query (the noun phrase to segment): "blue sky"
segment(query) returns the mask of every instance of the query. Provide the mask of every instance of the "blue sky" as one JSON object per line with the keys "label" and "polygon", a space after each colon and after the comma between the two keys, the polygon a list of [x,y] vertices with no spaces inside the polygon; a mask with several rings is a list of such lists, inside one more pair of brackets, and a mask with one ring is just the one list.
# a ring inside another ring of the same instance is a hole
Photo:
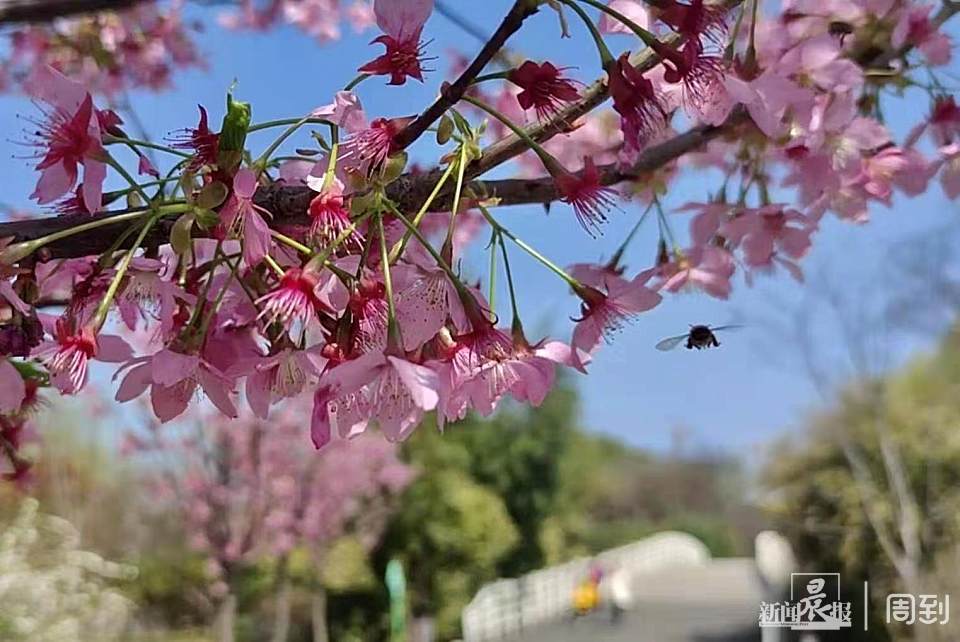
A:
{"label": "blue sky", "polygon": [[[793,345],[777,340],[768,319],[788,317],[783,311],[800,304],[810,291],[782,274],[758,279],[751,289],[738,277],[732,299],[720,302],[698,294],[673,295],[620,334],[613,345],[599,352],[587,377],[575,377],[583,395],[583,424],[592,429],[616,435],[637,446],[666,449],[679,429],[689,443],[712,449],[755,448],[795,427],[819,400]],[[367,45],[370,35],[354,36],[345,28],[346,39],[322,47],[295,29],[283,27],[265,34],[226,32],[213,23],[217,8],[190,8],[191,13],[208,24],[198,40],[210,68],[176,75],[175,90],[160,94],[134,93],[131,102],[154,138],[196,123],[198,102],[210,108],[213,122],[219,122],[226,88],[236,79],[238,97],[253,103],[254,121],[298,115],[329,101],[334,93],[355,75],[355,69],[381,51]],[[876,207],[871,223],[859,227],[827,219],[804,266],[812,284],[827,283],[849,301],[864,301],[875,307],[883,302],[889,252],[904,239],[949,234],[957,209],[936,186],[920,198],[897,201],[892,209]],[[514,207],[500,212],[502,222],[560,264],[609,257],[641,212],[639,206],[627,204],[615,214],[603,238],[593,240],[584,234],[565,205],[556,205],[547,217],[541,207]],[[386,87],[380,78],[365,82],[359,92],[370,116],[416,114],[434,95],[448,68],[448,53],[455,48],[471,56],[481,45],[437,14],[426,28],[430,54],[439,57],[424,86],[413,81],[400,88]],[[556,278],[517,252],[512,253],[527,333],[551,330],[556,337],[567,340],[578,305]],[[596,59],[585,32],[574,23],[574,39],[560,41],[555,14],[543,10],[510,45],[530,56],[578,67],[573,73],[586,81],[598,74]],[[657,352],[653,345],[661,338],[683,332],[692,323],[722,324],[733,321],[747,325],[744,330],[721,337],[721,350]],[[0,157],[4,204],[25,207],[36,176],[24,160],[10,157],[18,151],[8,142],[11,153]],[[35,108],[23,97],[1,96],[0,101],[0,137],[6,141],[22,140],[25,123],[14,115],[31,115]],[[483,2],[451,3],[466,17],[490,33],[511,3],[507,0],[487,0]],[[897,332],[883,336],[882,347],[894,363],[929,345],[933,337]],[[625,258],[634,271],[650,266],[658,236],[652,216]],[[917,94],[895,102],[890,128],[900,134],[928,108],[925,95]],[[690,175],[676,183],[664,203],[671,208],[690,200],[703,200],[713,184]],[[817,356],[833,362],[840,338],[828,319],[814,314]],[[634,44],[620,36],[609,41],[615,53]],[[429,144],[415,147],[414,157],[431,162]],[[270,143],[269,133],[251,141],[255,152]],[[686,231],[686,216],[674,215],[675,230]]]}

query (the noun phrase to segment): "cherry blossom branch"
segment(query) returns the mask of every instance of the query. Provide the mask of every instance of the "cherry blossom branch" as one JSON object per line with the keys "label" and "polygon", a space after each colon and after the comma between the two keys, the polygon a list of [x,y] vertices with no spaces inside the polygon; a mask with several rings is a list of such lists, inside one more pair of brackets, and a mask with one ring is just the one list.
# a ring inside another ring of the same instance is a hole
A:
{"label": "cherry blossom branch", "polygon": [[[625,170],[613,164],[598,167],[603,185],[612,185],[649,173],[698,148],[746,121],[746,113],[737,109],[724,124],[717,126],[699,126],[660,144],[647,149],[632,168]],[[553,178],[545,177],[533,179],[474,180],[464,185],[464,192],[479,198],[497,198],[500,205],[546,204],[558,200],[559,196]],[[255,203],[273,213],[272,226],[307,223],[307,209],[316,193],[308,187],[275,185],[261,188],[255,196]],[[125,216],[115,224],[107,224],[89,232],[77,234],[45,246],[45,258],[68,258],[98,254],[108,249],[117,235],[125,230]],[[401,211],[417,212],[429,198],[441,176],[440,171],[424,174],[403,176],[387,188],[387,195],[396,203]],[[71,217],[56,216],[0,224],[0,239],[11,238],[11,243],[31,240],[75,227],[77,220]],[[167,243],[172,221],[156,225],[145,241],[146,245]],[[452,208],[453,194],[447,189],[435,198],[429,211],[447,211]],[[126,214],[118,212],[110,217]]]}
{"label": "cherry blossom branch", "polygon": [[526,18],[537,12],[536,3],[531,0],[515,0],[514,4],[497,29],[471,63],[453,83],[442,87],[439,97],[395,138],[394,143],[398,149],[404,149],[413,143],[452,107],[461,99],[474,80],[498,54],[508,39],[520,29]]}
{"label": "cherry blossom branch", "polygon": [[[601,184],[612,185],[649,173],[723,135],[730,133],[747,120],[745,111],[737,108],[723,124],[699,126],[662,143],[646,148],[632,168],[625,172],[614,165],[599,166]],[[559,199],[553,178],[530,179],[472,180],[465,184],[465,193],[482,198],[498,198],[500,205],[546,204]],[[274,185],[261,188],[255,196],[256,203],[273,214],[272,226],[306,223],[308,207],[315,193],[307,187]],[[90,232],[76,234],[45,246],[42,258],[64,258],[94,255],[109,249],[112,242],[127,229],[122,220]],[[527,129],[528,136],[542,142],[562,131],[567,125],[604,102],[607,98],[605,81],[599,80],[583,92],[583,98],[558,114],[554,119]],[[440,169],[424,174],[406,174],[387,187],[387,194],[402,212],[418,211],[430,196],[441,176]],[[31,240],[73,227],[77,221],[68,217],[55,216],[0,224],[0,239],[9,238],[13,242]],[[512,135],[488,147],[481,159],[467,168],[467,178],[473,178],[527,150],[520,136]],[[908,48],[865,53],[855,56],[862,65],[883,65],[904,54]],[[161,221],[150,233],[144,244],[148,246],[167,243],[172,221]],[[631,58],[637,69],[646,70],[656,65],[659,59],[647,49]],[[940,26],[960,10],[960,3],[945,3],[932,20]],[[434,201],[432,211],[449,211],[453,198],[450,190],[444,190]],[[526,3],[519,1],[513,6],[523,8]],[[123,215],[119,211],[110,216]]]}
{"label": "cherry blossom branch", "polygon": [[[609,97],[606,78],[599,78],[585,89],[580,100],[557,112],[554,117],[527,127],[525,131],[528,136],[538,143],[546,142],[556,135],[569,130],[572,124],[605,102]],[[474,178],[512,159],[527,150],[527,143],[518,135],[512,134],[484,148],[481,158],[473,163],[466,171],[468,178]],[[659,57],[651,48],[647,47],[629,57],[630,63],[641,72],[651,71],[660,61]],[[680,37],[674,34],[660,40],[671,47],[680,43]],[[729,11],[741,4],[744,0],[728,0],[725,4]]]}
{"label": "cherry blossom branch", "polygon": [[7,0],[0,4],[0,24],[49,22],[57,18],[101,11],[111,11],[127,9],[145,0]]}

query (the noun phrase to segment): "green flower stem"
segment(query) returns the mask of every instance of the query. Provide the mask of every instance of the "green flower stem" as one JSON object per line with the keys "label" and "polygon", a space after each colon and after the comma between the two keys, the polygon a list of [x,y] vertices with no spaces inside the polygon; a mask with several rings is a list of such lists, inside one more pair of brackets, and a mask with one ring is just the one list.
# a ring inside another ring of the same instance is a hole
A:
{"label": "green flower stem", "polygon": [[344,91],[351,91],[364,81],[372,76],[369,74],[360,74],[344,87]]}
{"label": "green flower stem", "polygon": [[396,318],[395,303],[388,252],[383,223],[383,214],[378,214],[376,220],[377,232],[379,236],[379,241],[381,261],[388,312],[387,322],[388,342],[388,348],[401,349],[403,344],[400,335],[400,330]]}
{"label": "green flower stem", "polygon": [[391,203],[386,204],[393,215],[404,224],[414,237],[415,237],[434,259],[439,267],[443,270],[454,285],[459,293],[469,295],[466,288],[451,268],[433,246],[429,243],[418,229]]}
{"label": "green flower stem", "polygon": [[203,308],[207,302],[209,293],[212,286],[213,279],[217,265],[220,263],[223,256],[222,248],[223,240],[218,240],[213,257],[206,268],[207,274],[207,278],[200,296],[197,297],[197,302],[187,326],[188,328],[193,326],[199,320]]}
{"label": "green flower stem", "polygon": [[330,152],[328,166],[325,172],[321,188],[325,192],[333,183],[336,173],[336,164],[338,160],[339,146],[339,142],[338,138],[339,132],[339,128],[335,126],[331,126],[331,135],[333,141]]}
{"label": "green flower stem", "polygon": [[157,150],[183,158],[192,158],[191,154],[157,143],[124,137],[120,137],[109,135],[105,135],[103,139],[106,145],[117,144],[123,144],[132,148],[139,147],[149,149]]}
{"label": "green flower stem", "polygon": [[[199,329],[199,337],[206,337],[209,326],[220,307],[225,296],[229,289],[231,282],[231,278],[227,278],[220,289],[214,302],[204,318]],[[231,277],[236,279],[236,275],[230,262],[224,256],[224,262],[231,267]]]}
{"label": "green flower stem", "polygon": [[646,209],[619,247],[615,252],[610,261],[609,264],[613,266],[617,266],[622,258],[623,255],[642,225],[650,212],[653,208],[655,204],[651,203]]}
{"label": "green flower stem", "polygon": [[320,253],[311,258],[307,265],[309,267],[318,269],[323,266],[330,266],[327,262],[329,258],[340,245],[355,232],[359,224],[370,217],[370,212],[363,214],[354,221],[346,228]]}
{"label": "green flower stem", "polygon": [[660,227],[661,237],[665,237],[670,244],[675,250],[679,248],[674,236],[659,199],[655,198],[654,201],[654,205],[657,210]]}
{"label": "green flower stem", "polygon": [[106,320],[107,314],[119,288],[121,282],[133,258],[152,227],[162,216],[158,213],[154,213],[143,225],[133,245],[121,261],[109,286],[103,298],[100,302],[92,320],[94,327],[98,332]]}
{"label": "green flower stem", "polygon": [[[308,115],[293,122],[281,135],[277,137],[263,153],[253,164],[253,166],[262,169],[266,167],[272,154],[291,136],[304,125],[312,121],[318,121],[326,123],[330,121],[314,118]],[[247,132],[252,131],[250,127]]]}
{"label": "green flower stem", "polygon": [[572,288],[576,290],[580,289],[584,286],[534,248],[514,235],[514,234],[497,222],[483,205],[478,205],[481,212],[494,229],[511,240],[519,247],[558,276]]}
{"label": "green flower stem", "polygon": [[273,269],[278,276],[282,278],[285,274],[285,270],[268,254],[264,256],[265,262]]}
{"label": "green flower stem", "polygon": [[740,9],[731,34],[729,42],[724,54],[725,60],[729,62],[733,60],[735,53],[735,45],[738,40],[740,31],[746,10],[745,5],[741,4]]}
{"label": "green flower stem", "polygon": [[581,19],[589,31],[595,43],[601,59],[602,68],[606,68],[609,64],[613,62],[614,58],[605,43],[602,36],[590,16],[578,5],[572,0],[559,0],[571,8]]}
{"label": "green flower stem", "polygon": [[[412,222],[413,226],[418,228],[422,219],[426,214],[445,184],[452,174],[454,168],[454,164],[450,163],[444,173],[423,205],[415,216]],[[412,234],[409,228],[400,241],[395,244],[391,251],[391,263],[395,263],[402,255],[407,245]]]}
{"label": "green flower stem", "polygon": [[473,80],[471,84],[474,85],[484,82],[495,80],[508,80],[509,75],[514,71],[511,69],[503,71],[491,73],[478,76]]}
{"label": "green flower stem", "polygon": [[313,254],[313,250],[299,242],[275,230],[271,229],[270,234],[276,239],[282,243],[301,253],[309,256]]}
{"label": "green flower stem", "polygon": [[301,124],[331,124],[327,119],[311,117],[304,118],[290,118],[267,121],[250,126],[247,131],[250,133],[274,127]]}
{"label": "green flower stem", "polygon": [[[652,42],[657,41],[656,35],[642,28],[623,14],[597,0],[580,0],[580,1],[592,6],[612,17],[632,31],[643,41],[645,45],[650,46]],[[568,4],[574,4],[569,0],[562,0]]]}
{"label": "green flower stem", "polygon": [[489,283],[488,292],[488,303],[491,313],[491,317],[495,317],[496,286],[497,264],[497,248],[499,235],[495,228],[492,232],[489,245],[490,249],[489,275],[488,279]]}
{"label": "green flower stem", "polygon": [[104,162],[110,166],[122,176],[128,183],[132,189],[140,195],[146,205],[152,201],[145,191],[125,168],[108,153],[107,153]]}
{"label": "green flower stem", "polygon": [[513,317],[513,324],[516,328],[520,323],[520,316],[516,299],[515,290],[507,249],[502,235],[498,233],[497,238],[503,257],[512,311]]}
{"label": "green flower stem", "polygon": [[471,104],[484,111],[495,118],[502,123],[527,144],[530,149],[536,153],[548,171],[552,174],[563,169],[558,161],[529,136],[525,130],[515,124],[503,114],[497,110],[472,96],[464,95],[462,100]]}
{"label": "green flower stem", "polygon": [[103,194],[105,198],[116,198],[137,190],[137,188],[143,189],[148,187],[161,186],[178,179],[170,177],[141,183],[136,187],[130,187],[119,190],[115,190]]}
{"label": "green flower stem", "polygon": [[457,181],[455,189],[454,199],[451,211],[450,220],[446,236],[442,248],[449,251],[452,258],[452,241],[455,228],[455,223],[459,208],[462,193],[466,164],[467,166],[467,148],[465,144],[461,144],[460,149],[460,153],[457,165],[458,169]]}
{"label": "green flower stem", "polygon": [[754,0],[751,24],[750,29],[750,39],[747,52],[746,62],[752,65],[756,63],[756,28],[758,20],[759,8],[760,0]]}

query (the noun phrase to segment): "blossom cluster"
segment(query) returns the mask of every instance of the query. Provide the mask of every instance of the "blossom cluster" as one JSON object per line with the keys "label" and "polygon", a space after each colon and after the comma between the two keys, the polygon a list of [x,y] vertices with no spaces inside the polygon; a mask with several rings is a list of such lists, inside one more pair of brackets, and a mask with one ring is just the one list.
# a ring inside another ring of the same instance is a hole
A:
{"label": "blossom cluster", "polygon": [[[747,278],[779,268],[802,279],[801,264],[825,215],[864,223],[873,204],[923,193],[937,177],[951,199],[960,194],[960,110],[935,73],[952,52],[941,25],[954,11],[901,0],[836,0],[811,6],[804,0],[785,3],[777,16],[762,16],[747,3],[616,0],[518,0],[501,28],[519,30],[527,16],[544,9],[587,22],[597,48],[602,81],[588,88],[551,61],[528,61],[480,76],[493,55],[463,67],[455,84],[445,84],[436,103],[417,117],[368,116],[361,102],[361,84],[380,77],[393,86],[429,76],[424,32],[433,0],[375,0],[376,50],[331,102],[291,119],[252,124],[251,106],[230,96],[218,131],[204,106],[197,123],[152,146],[178,160],[164,178],[138,151],[139,182],[111,150],[121,145],[138,150],[113,113],[100,109],[84,84],[44,67],[26,83],[45,111],[33,138],[40,175],[33,197],[66,213],[64,228],[47,236],[8,239],[0,255],[6,276],[8,356],[41,362],[58,390],[71,395],[86,386],[90,360],[117,363],[117,401],[147,396],[158,419],[172,421],[202,392],[225,417],[237,417],[240,395],[256,416],[266,419],[282,400],[312,394],[311,435],[316,448],[359,435],[374,423],[389,440],[402,440],[432,411],[441,427],[473,410],[487,416],[505,396],[536,405],[549,393],[559,366],[586,372],[593,354],[636,316],[657,307],[669,293],[692,289],[726,299],[738,270]],[[656,219],[661,238],[645,268],[631,273],[621,261],[632,232],[609,262],[561,267],[498,221],[494,213],[509,204],[563,202],[590,236],[599,236],[621,197],[647,205],[636,227]],[[510,269],[510,251],[529,253],[577,297],[570,340],[532,339],[525,332],[515,301],[525,293]],[[477,236],[489,238],[491,287],[501,272],[509,287],[511,323],[459,270],[466,245]],[[908,86],[928,93],[931,109],[902,142],[896,142],[882,120],[886,88]],[[667,210],[671,184],[687,170],[718,177],[704,201],[673,205],[693,215],[687,243],[679,242]],[[523,173],[546,176],[525,182],[475,180],[510,141],[518,143]],[[406,147],[429,129],[440,147],[433,170],[408,170]],[[108,226],[126,231],[94,252],[75,252],[65,244]],[[637,52],[613,56],[604,35],[624,32],[636,38]],[[274,154],[291,136],[316,125],[309,142],[282,158]],[[278,127],[286,128],[257,156],[247,139]],[[62,315],[37,312],[37,303],[68,291]],[[131,186],[104,194],[102,181],[111,168]],[[109,318],[117,318],[140,349],[105,330]],[[599,91],[610,95],[613,112],[591,112]],[[126,196],[126,210],[109,209]]]}
{"label": "blossom cluster", "polygon": [[370,2],[366,0],[272,0],[266,2],[257,2],[253,0],[241,0],[238,7],[223,13],[220,19],[221,24],[230,29],[245,29],[266,30],[282,22],[293,25],[322,42],[339,39],[342,35],[341,23],[345,20],[349,22],[355,32],[361,32],[374,24],[375,18]]}
{"label": "blossom cluster", "polygon": [[200,430],[177,433],[161,430],[153,423],[147,431],[127,434],[123,447],[125,456],[142,461],[171,462],[175,465],[148,465],[157,497],[171,499],[182,513],[189,545],[205,557],[210,596],[220,599],[230,592],[234,571],[265,556],[282,558],[302,548],[319,558],[338,537],[356,534],[369,549],[377,543],[396,497],[414,478],[414,471],[398,459],[395,445],[370,437],[334,444],[320,456],[289,446],[302,438],[302,427],[309,418],[309,404],[291,402],[268,423],[248,413],[233,421],[219,414],[206,417]]}
{"label": "blossom cluster", "polygon": [[0,90],[5,90],[21,84],[36,68],[51,66],[79,81],[92,90],[112,96],[132,88],[165,89],[171,85],[171,77],[177,70],[204,66],[204,61],[194,41],[201,25],[186,20],[182,14],[182,1],[161,4],[151,1],[133,3],[130,8],[119,11],[62,19],[50,24],[29,25],[9,32],[9,51],[0,61]]}

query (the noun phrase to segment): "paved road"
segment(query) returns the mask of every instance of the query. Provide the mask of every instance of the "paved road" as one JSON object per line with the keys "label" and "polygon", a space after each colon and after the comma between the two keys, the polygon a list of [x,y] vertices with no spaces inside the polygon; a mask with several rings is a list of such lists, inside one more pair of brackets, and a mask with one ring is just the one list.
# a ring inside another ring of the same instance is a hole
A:
{"label": "paved road", "polygon": [[635,606],[621,617],[620,622],[612,623],[609,612],[602,612],[583,618],[559,622],[525,631],[523,635],[511,638],[510,642],[759,642],[760,636],[757,620],[760,603],[763,599],[762,587],[752,560],[717,560],[704,567],[673,570],[669,572],[638,578],[634,583]]}

